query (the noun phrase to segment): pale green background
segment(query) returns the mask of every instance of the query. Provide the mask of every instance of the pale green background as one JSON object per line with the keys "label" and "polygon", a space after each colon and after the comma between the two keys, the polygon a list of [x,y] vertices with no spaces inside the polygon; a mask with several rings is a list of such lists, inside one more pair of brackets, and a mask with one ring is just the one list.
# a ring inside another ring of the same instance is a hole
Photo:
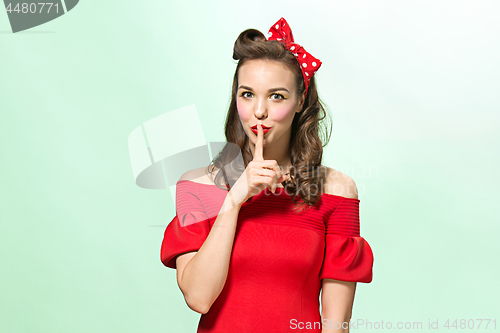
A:
{"label": "pale green background", "polygon": [[498,1],[289,1],[278,2],[248,1],[82,1],[67,15],[23,33],[11,34],[6,13],[0,14],[0,124],[1,128],[0,332],[195,332],[199,315],[188,308],[176,284],[175,271],[164,267],[158,257],[164,229],[175,213],[169,191],[142,189],[134,184],[126,140],[133,129],[155,116],[186,105],[196,104],[207,141],[224,140],[223,126],[235,64],[231,57],[234,40],[245,28],[256,28],[265,33],[282,16],[290,22],[296,41],[324,63],[316,76],[321,96],[328,106],[335,127],[331,141],[324,153],[324,163],[352,176],[358,185],[361,204],[361,233],[373,248],[375,258],[373,283],[358,285],[352,318],[379,322],[424,322],[439,320],[440,332],[446,319],[499,319],[498,213],[500,28]]}

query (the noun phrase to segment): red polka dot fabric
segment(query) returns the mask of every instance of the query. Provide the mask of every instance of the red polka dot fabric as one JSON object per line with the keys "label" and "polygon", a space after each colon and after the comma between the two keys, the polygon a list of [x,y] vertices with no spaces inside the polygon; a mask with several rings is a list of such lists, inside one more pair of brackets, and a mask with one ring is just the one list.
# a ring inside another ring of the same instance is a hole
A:
{"label": "red polka dot fabric", "polygon": [[285,47],[288,50],[296,57],[302,71],[306,89],[306,96],[310,81],[313,76],[320,67],[322,63],[321,61],[310,54],[300,45],[294,42],[293,34],[286,20],[283,17],[270,28],[268,40],[276,40],[282,43]]}

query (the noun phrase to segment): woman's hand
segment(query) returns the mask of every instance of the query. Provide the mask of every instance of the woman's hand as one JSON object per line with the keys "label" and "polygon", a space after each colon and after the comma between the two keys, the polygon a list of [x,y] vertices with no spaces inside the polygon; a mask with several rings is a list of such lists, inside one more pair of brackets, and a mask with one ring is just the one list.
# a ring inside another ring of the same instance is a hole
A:
{"label": "woman's hand", "polygon": [[259,123],[256,128],[258,132],[253,161],[249,162],[245,170],[228,193],[232,196],[233,201],[236,206],[240,206],[250,198],[259,193],[266,188],[268,188],[274,193],[278,183],[280,183],[286,180],[287,176],[282,174],[282,172],[276,160],[263,160],[263,146],[264,136],[263,129]]}

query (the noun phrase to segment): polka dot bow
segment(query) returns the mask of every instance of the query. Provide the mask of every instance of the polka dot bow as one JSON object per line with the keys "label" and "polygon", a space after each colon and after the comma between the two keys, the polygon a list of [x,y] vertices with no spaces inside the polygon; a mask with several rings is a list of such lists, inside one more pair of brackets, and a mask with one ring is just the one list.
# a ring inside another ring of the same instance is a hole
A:
{"label": "polka dot bow", "polygon": [[302,71],[307,95],[307,90],[312,77],[322,64],[320,60],[314,57],[301,46],[295,43],[291,29],[285,19],[282,18],[272,26],[269,31],[270,36],[267,40],[276,40],[282,43],[285,47],[288,50],[296,57]]}

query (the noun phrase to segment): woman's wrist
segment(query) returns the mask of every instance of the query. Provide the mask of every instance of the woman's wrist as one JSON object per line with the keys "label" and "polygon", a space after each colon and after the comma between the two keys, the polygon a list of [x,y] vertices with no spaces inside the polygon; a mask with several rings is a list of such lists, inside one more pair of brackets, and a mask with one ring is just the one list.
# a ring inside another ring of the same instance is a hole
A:
{"label": "woman's wrist", "polygon": [[241,204],[237,203],[234,198],[232,193],[230,189],[227,194],[223,203],[223,205],[221,209],[221,213],[225,212],[232,209],[236,209],[238,210],[241,208]]}

